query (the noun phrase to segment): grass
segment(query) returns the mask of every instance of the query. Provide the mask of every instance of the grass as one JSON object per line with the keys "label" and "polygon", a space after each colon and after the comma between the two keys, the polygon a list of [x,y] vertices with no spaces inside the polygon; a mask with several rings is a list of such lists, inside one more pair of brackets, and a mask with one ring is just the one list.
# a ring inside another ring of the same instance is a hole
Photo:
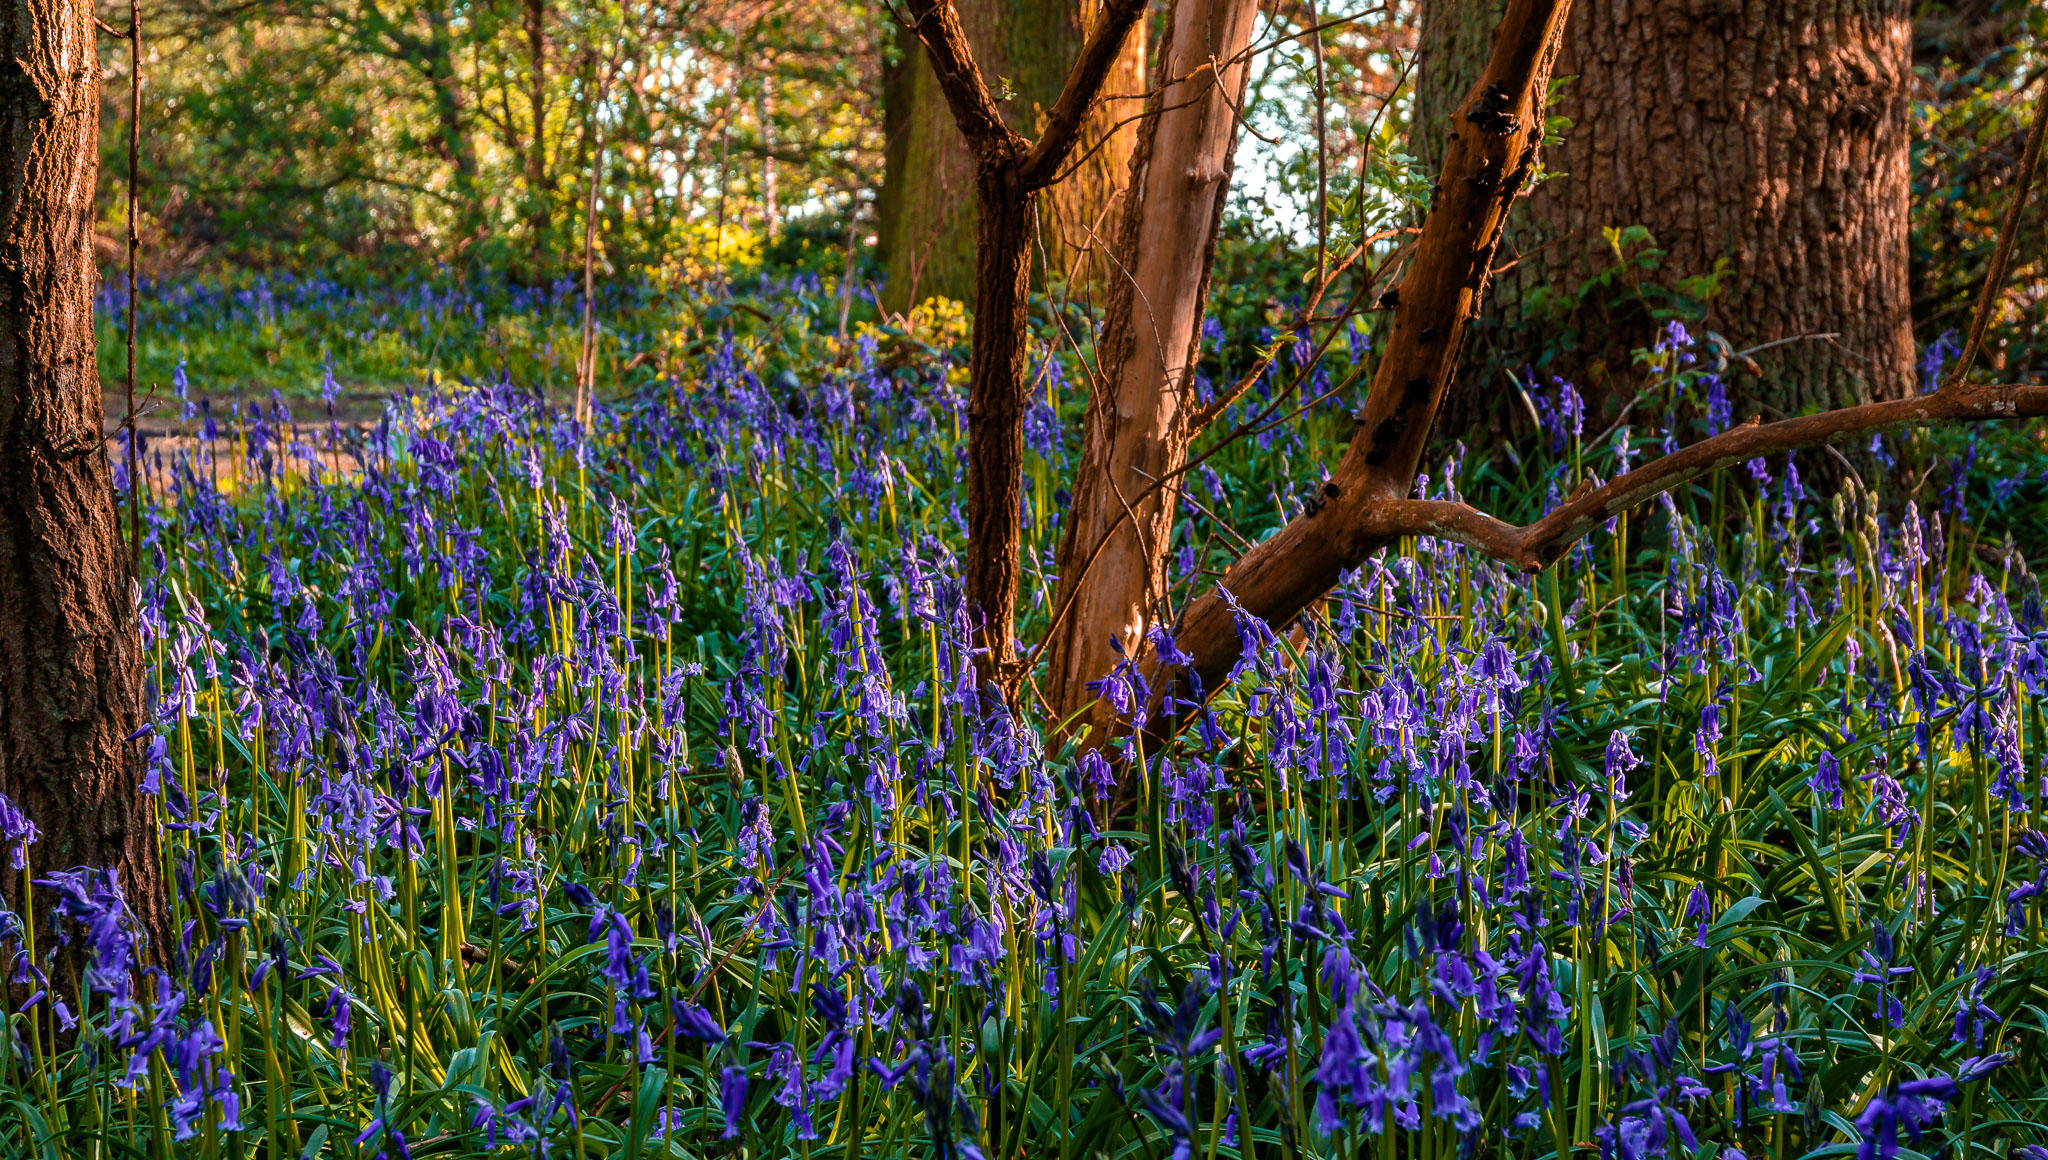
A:
{"label": "grass", "polygon": [[[1994,550],[1957,512],[1806,495],[1779,462],[1639,510],[1534,580],[1437,541],[1409,542],[1350,576],[1318,614],[1283,634],[1246,622],[1247,663],[1168,752],[1124,755],[1147,775],[1132,817],[1103,808],[1105,764],[1045,743],[1045,721],[973,685],[960,588],[962,380],[942,334],[838,327],[830,289],[801,284],[632,317],[666,320],[668,357],[582,432],[543,402],[541,359],[459,309],[419,325],[364,296],[251,316],[222,296],[155,319],[200,391],[205,351],[250,350],[244,327],[277,326],[280,368],[411,379],[431,360],[437,383],[400,392],[369,429],[292,425],[269,407],[242,411],[223,439],[154,463],[143,606],[153,694],[151,782],[180,941],[160,974],[137,967],[124,903],[101,877],[27,861],[46,923],[90,939],[96,965],[75,1033],[49,998],[15,1007],[0,1084],[0,1151],[35,1156],[1117,1157],[1826,1156],[1857,1153],[2019,1157],[2044,1141],[2042,839],[2030,830],[2042,784],[2048,632],[2024,554]],[[1335,407],[1210,459],[1173,564],[1176,601],[1294,510],[1346,430]],[[1511,512],[1615,465],[1612,444],[1588,445],[1564,398],[1545,398],[1552,442],[1517,462],[1438,470]],[[1023,634],[1043,632],[1062,481],[1078,457],[1069,399],[1066,420],[1033,427]],[[361,317],[406,338],[403,357],[362,338]],[[1670,364],[1673,398],[1700,388]]]}

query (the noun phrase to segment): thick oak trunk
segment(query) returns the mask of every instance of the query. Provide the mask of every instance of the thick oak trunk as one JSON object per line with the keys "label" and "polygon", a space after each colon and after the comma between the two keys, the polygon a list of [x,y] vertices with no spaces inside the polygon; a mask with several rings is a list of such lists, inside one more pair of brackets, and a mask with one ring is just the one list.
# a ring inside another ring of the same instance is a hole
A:
{"label": "thick oak trunk", "polygon": [[[1907,246],[1910,19],[1905,0],[1722,0],[1709,4],[1647,4],[1618,0],[1581,0],[1555,71],[1566,78],[1551,109],[1573,122],[1545,163],[1558,176],[1538,186],[1511,218],[1493,299],[1444,418],[1446,434],[1478,417],[1500,396],[1498,372],[1535,359],[1546,340],[1574,336],[1577,348],[1554,368],[1595,400],[1618,406],[1641,385],[1629,353],[1652,344],[1658,325],[1647,305],[1671,305],[1663,291],[1691,289],[1708,328],[1740,350],[1792,339],[1753,355],[1756,373],[1737,360],[1726,377],[1736,414],[1789,415],[1900,396],[1911,388],[1913,369]],[[1448,103],[1476,77],[1480,49],[1503,6],[1500,0],[1431,0],[1425,11],[1417,144],[1434,159]],[[1603,288],[1588,283],[1618,263],[1603,229],[1644,226],[1664,253],[1658,265]],[[1711,298],[1700,282],[1726,262]]]}
{"label": "thick oak trunk", "polygon": [[[99,74],[92,6],[84,0],[7,0],[0,4],[0,791],[20,805],[42,834],[31,863],[41,871],[84,865],[113,869],[162,950],[163,901],[149,801],[138,794],[140,751],[125,739],[140,722],[141,670],[130,574],[110,478],[94,346],[93,197],[98,156]],[[3,875],[6,895],[18,909],[19,876]]]}
{"label": "thick oak trunk", "polygon": [[[935,294],[969,301],[977,281],[976,161],[950,115],[943,91],[913,32],[899,31],[899,54],[884,82],[885,175],[878,205],[878,247],[885,272],[884,302],[899,311]],[[964,0],[956,6],[985,78],[1007,80],[1011,96],[998,102],[1009,127],[1029,137],[1039,133],[1073,62],[1104,6],[1096,0]],[[1128,167],[1135,136],[1134,125],[1116,126],[1138,112],[1135,100],[1104,100],[1083,122],[1071,173],[1041,197],[1034,239],[1043,242],[1048,271],[1081,282],[1100,282],[1102,263],[1077,260],[1092,247],[1098,257],[1108,243],[1114,199]],[[1142,28],[1132,31],[1102,88],[1106,97],[1130,97],[1142,91],[1146,40]]]}
{"label": "thick oak trunk", "polygon": [[[1054,608],[1066,610],[1046,647],[1050,663],[1042,687],[1056,719],[1065,719],[1094,699],[1086,684],[1108,672],[1115,660],[1114,639],[1134,656],[1166,597],[1165,567],[1179,496],[1177,483],[1153,490],[1153,482],[1172,478],[1185,462],[1197,411],[1189,394],[1218,227],[1229,183],[1236,135],[1233,107],[1241,105],[1249,68],[1245,53],[1257,13],[1257,0],[1177,0],[1139,137],[1117,237],[1097,379],[1086,419],[1083,456],[1058,557],[1060,584]],[[1220,86],[1213,62],[1224,62]]]}

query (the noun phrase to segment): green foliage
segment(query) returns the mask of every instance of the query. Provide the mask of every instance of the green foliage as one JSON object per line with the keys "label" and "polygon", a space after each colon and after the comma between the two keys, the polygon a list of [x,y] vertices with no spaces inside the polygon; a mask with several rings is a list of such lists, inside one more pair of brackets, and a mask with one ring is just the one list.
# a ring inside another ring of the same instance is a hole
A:
{"label": "green foliage", "polygon": [[[773,168],[781,218],[842,220],[879,175],[879,110],[870,98],[880,60],[864,50],[880,28],[880,13],[860,0],[799,9],[718,2],[677,7],[586,1],[466,7],[440,0],[393,9],[371,3],[241,5],[184,0],[146,12],[142,219],[149,262],[159,271],[326,267],[351,262],[382,270],[440,263],[539,284],[580,268],[589,180],[600,142],[597,260],[601,273],[673,278],[689,266],[694,234],[732,228],[766,236],[767,169]],[[108,128],[126,116],[127,62],[118,42],[106,42]],[[125,132],[102,133],[106,192],[126,191]],[[121,198],[108,195],[104,233],[123,232]],[[536,72],[531,33],[536,11],[544,50]],[[532,110],[539,77],[541,118]]]}
{"label": "green foliage", "polygon": [[[1411,542],[1340,585],[1324,613],[1258,651],[1150,783],[1155,806],[1081,823],[1086,767],[1038,747],[1036,718],[974,709],[950,563],[959,542],[957,307],[837,338],[838,295],[803,280],[740,297],[644,304],[638,325],[682,333],[680,369],[603,412],[588,442],[510,385],[403,393],[370,438],[296,431],[267,409],[156,468],[146,600],[155,703],[152,765],[184,953],[135,1001],[170,1029],[127,1089],[103,991],[75,1042],[54,1035],[49,1004],[15,1012],[0,1080],[24,1110],[0,1134],[20,1154],[515,1155],[853,1155],[1109,1155],[1450,1154],[1477,1118],[1499,1156],[1558,1157],[1604,1130],[1644,1131],[1639,1099],[1680,1071],[1712,1082],[1676,1103],[1702,1141],[1784,1156],[1832,1156],[1874,1136],[1900,1081],[1938,1073],[1963,1080],[1919,1154],[2036,1143],[2044,1077],[2041,918],[2023,894],[2039,856],[2012,795],[2031,796],[2048,730],[2025,626],[2038,593],[2019,555],[1979,567],[1980,541],[1954,510],[1900,527],[1864,496],[1820,504],[1778,463],[1629,516],[1533,582],[1441,542]],[[1302,424],[1223,450],[1189,486],[1206,513],[1172,566],[1176,600],[1237,551],[1301,506],[1345,425],[1329,407]],[[1510,515],[1619,462],[1627,443],[1590,439],[1564,394],[1540,399],[1547,441],[1502,464],[1443,470]],[[1346,1026],[1391,1068],[1416,1063],[1415,1019],[1443,1033],[1442,1085],[1403,1086],[1413,1126],[1355,1117],[1338,1062]],[[1036,446],[1026,556],[1053,548],[1071,431]],[[1444,957],[1468,944],[1514,967],[1482,1002]],[[1702,384],[1691,348],[1671,345],[1648,361],[1679,392]],[[839,1050],[918,1080],[829,1080]],[[670,1037],[680,999],[730,1040]],[[1045,630],[1047,578],[1028,573],[1026,639]],[[1244,412],[1293,397],[1293,371],[1257,387]],[[812,984],[886,1020],[841,1024]],[[970,1116],[926,1097],[951,1068]],[[1485,1003],[1529,1003],[1512,1031]],[[1646,764],[1618,775],[1617,736]],[[824,948],[875,968],[833,973]],[[1031,864],[1069,884],[1040,897]],[[1514,1068],[1544,1067],[1547,1102]]]}
{"label": "green foliage", "polygon": [[[1914,58],[1917,91],[1911,107],[1913,188],[1909,226],[1915,330],[1921,342],[1931,344],[1949,331],[1965,329],[1980,292],[1997,232],[2011,202],[2033,97],[2042,81],[2043,45],[2048,43],[2048,10],[2024,0],[1943,1],[1920,4]],[[2015,264],[1987,342],[1986,357],[2010,381],[2037,381],[2048,373],[2048,214],[2041,213],[2038,186],[2032,210],[2024,216],[2014,250]]]}

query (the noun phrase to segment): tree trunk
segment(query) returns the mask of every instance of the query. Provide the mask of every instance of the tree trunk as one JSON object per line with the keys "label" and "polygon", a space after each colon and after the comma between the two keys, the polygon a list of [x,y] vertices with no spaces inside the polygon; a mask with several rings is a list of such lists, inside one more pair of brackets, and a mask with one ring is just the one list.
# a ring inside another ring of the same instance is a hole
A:
{"label": "tree trunk", "polygon": [[[898,58],[884,77],[885,176],[878,204],[878,247],[886,278],[882,299],[899,311],[935,294],[968,301],[977,282],[975,207],[976,162],[951,117],[942,89],[913,32],[898,32]],[[1102,10],[1101,0],[963,0],[957,7],[985,78],[1007,80],[1012,96],[996,94],[1008,126],[1029,137],[1039,133],[1071,65]],[[1048,272],[1080,282],[1099,282],[1103,266],[1079,260],[1092,244],[1097,255],[1106,247],[1110,206],[1128,167],[1135,134],[1133,125],[1112,128],[1138,111],[1134,101],[1105,99],[1085,119],[1072,163],[1075,170],[1042,196],[1034,240],[1044,243]],[[1129,36],[1102,90],[1107,98],[1137,94],[1143,87],[1145,47],[1142,26]]]}
{"label": "tree trunk", "polygon": [[[1496,397],[1500,368],[1517,369],[1562,337],[1576,346],[1546,371],[1574,380],[1590,401],[1618,409],[1641,384],[1629,355],[1655,341],[1661,307],[1721,335],[1737,351],[1791,339],[1729,366],[1727,382],[1736,417],[1790,415],[1903,395],[1911,389],[1914,363],[1907,264],[1909,16],[1904,0],[1730,0],[1685,4],[1586,0],[1577,5],[1555,75],[1568,77],[1551,109],[1573,122],[1545,162],[1558,176],[1539,185],[1511,218],[1489,318],[1475,327],[1475,348],[1443,417],[1446,433],[1472,424]],[[1503,7],[1501,0],[1431,0],[1425,7],[1416,145],[1424,158],[1438,158],[1446,107],[1476,76],[1485,37]],[[1635,271],[1611,288],[1588,284],[1619,263],[1603,229],[1645,226],[1663,255],[1654,269]]]}
{"label": "tree trunk", "polygon": [[1225,67],[1220,88],[1211,61],[1233,62],[1248,46],[1257,13],[1257,0],[1178,0],[1139,135],[1115,248],[1117,275],[1111,283],[1097,378],[1086,420],[1083,456],[1058,557],[1060,587],[1053,608],[1067,610],[1047,647],[1050,664],[1043,687],[1056,720],[1065,720],[1094,699],[1086,684],[1108,672],[1115,662],[1114,639],[1135,656],[1166,597],[1166,561],[1180,495],[1177,482],[1152,491],[1152,482],[1173,477],[1185,461],[1196,418],[1190,391],[1217,232],[1229,184],[1236,134],[1233,107],[1241,106],[1249,67],[1243,59]]}
{"label": "tree trunk", "polygon": [[780,225],[779,191],[775,157],[775,141],[770,86],[769,80],[765,80],[757,101],[757,111],[762,143],[762,168],[761,185],[764,221],[763,246],[773,244]]}
{"label": "tree trunk", "polygon": [[968,517],[969,543],[965,561],[964,589],[980,617],[988,671],[1001,675],[1014,660],[1014,624],[1020,566],[1023,448],[1023,422],[1029,399],[1027,364],[1027,308],[1034,201],[1013,166],[983,166],[977,182],[975,314],[970,361]]}
{"label": "tree trunk", "polygon": [[1340,575],[1397,538],[1374,515],[1410,494],[1434,421],[1452,376],[1468,324],[1478,310],[1509,209],[1533,169],[1541,136],[1542,99],[1571,0],[1510,0],[1484,69],[1452,118],[1436,196],[1395,296],[1394,319],[1345,454],[1323,489],[1323,503],[1259,543],[1233,564],[1217,587],[1182,609],[1173,629],[1176,646],[1191,659],[1186,665],[1162,666],[1155,652],[1146,656],[1153,699],[1146,732],[1162,740],[1176,733],[1186,706],[1219,689],[1241,655],[1238,615],[1254,617],[1279,632],[1335,585]]}
{"label": "tree trunk", "polygon": [[529,62],[528,93],[529,115],[532,127],[525,164],[529,207],[529,228],[532,238],[532,258],[537,283],[544,281],[548,264],[542,255],[547,245],[550,223],[550,193],[546,155],[546,32],[547,0],[525,0],[525,29]]}
{"label": "tree trunk", "polygon": [[969,391],[969,539],[963,571],[966,600],[978,619],[979,671],[1013,695],[1017,681],[1014,616],[1020,559],[1023,423],[1029,392],[1026,370],[1030,247],[1042,191],[1057,186],[1087,122],[1099,113],[1098,97],[1118,68],[1147,0],[1109,0],[1072,62],[1035,143],[1009,126],[977,60],[952,0],[908,0],[912,26],[924,46],[952,118],[975,160],[977,215],[976,277]]}
{"label": "tree trunk", "polygon": [[[93,198],[98,158],[99,74],[92,6],[84,0],[6,0],[0,7],[0,343],[0,787],[37,825],[42,840],[30,853],[37,871],[94,865],[115,871],[160,953],[164,947],[164,907],[149,800],[138,793],[141,751],[126,739],[142,720],[138,627],[102,428],[104,419],[94,351]],[[0,875],[11,904],[20,909],[19,875]]]}

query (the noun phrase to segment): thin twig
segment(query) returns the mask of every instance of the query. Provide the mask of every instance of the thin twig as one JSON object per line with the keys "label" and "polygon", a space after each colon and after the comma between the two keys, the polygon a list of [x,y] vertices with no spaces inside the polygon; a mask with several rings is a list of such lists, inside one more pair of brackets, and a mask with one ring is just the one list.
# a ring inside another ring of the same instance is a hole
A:
{"label": "thin twig", "polygon": [[128,148],[127,201],[127,307],[125,388],[126,392],[127,464],[132,571],[139,583],[141,566],[140,477],[135,393],[136,389],[139,230],[138,215],[140,90],[141,86],[139,0],[130,0],[128,39],[130,47],[130,114]]}
{"label": "thin twig", "polygon": [[2048,84],[2043,84],[2021,163],[2018,187],[2005,217],[1974,315],[1964,350],[1944,389],[1956,387],[1965,379],[1979,354],[1990,317],[2002,294],[2018,227],[2042,154],[2044,136],[2048,136]]}

